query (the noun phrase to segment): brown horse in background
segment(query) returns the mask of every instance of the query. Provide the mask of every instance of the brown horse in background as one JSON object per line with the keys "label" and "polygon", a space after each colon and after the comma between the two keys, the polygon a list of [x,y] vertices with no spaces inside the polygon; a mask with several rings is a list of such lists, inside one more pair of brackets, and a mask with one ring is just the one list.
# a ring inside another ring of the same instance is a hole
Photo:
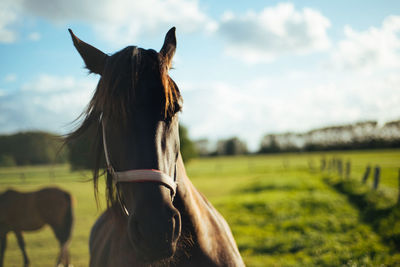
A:
{"label": "brown horse in background", "polygon": [[109,208],[103,213],[92,228],[90,239],[90,267],[172,266],[245,266],[229,227],[224,219],[204,196],[195,188],[187,176],[180,152],[178,124],[178,114],[182,107],[182,100],[178,87],[168,74],[176,47],[175,28],[171,28],[167,34],[160,52],[130,46],[112,55],[108,55],[79,39],[69,30],[74,44],[90,72],[101,75],[96,91],[83,117],[82,125],[67,137],[67,142],[72,141],[88,133],[93,133],[91,137],[97,150],[94,171],[95,190],[103,167],[102,161],[107,163],[107,187]]}
{"label": "brown horse in background", "polygon": [[23,193],[12,190],[8,190],[0,195],[0,267],[3,267],[4,253],[6,248],[7,238],[7,233],[11,231],[15,233],[19,246],[22,251],[24,260],[24,266],[29,266],[29,260],[25,248],[25,243],[22,235],[22,231],[30,231],[37,230],[47,224],[51,227],[56,237],[60,244],[60,253],[55,266],[69,266],[68,242],[71,236],[73,220],[73,216],[71,196],[68,192],[55,188],[45,188],[38,191]]}

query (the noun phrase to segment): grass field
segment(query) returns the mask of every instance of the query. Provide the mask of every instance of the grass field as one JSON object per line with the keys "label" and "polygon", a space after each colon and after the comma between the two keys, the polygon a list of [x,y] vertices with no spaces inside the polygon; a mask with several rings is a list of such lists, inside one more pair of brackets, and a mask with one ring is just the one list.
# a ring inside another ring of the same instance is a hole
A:
{"label": "grass field", "polygon": [[[318,171],[321,158],[341,157],[344,161],[351,160],[352,164],[351,181],[358,185],[367,164],[381,165],[381,183],[378,196],[383,195],[385,208],[396,205],[398,189],[398,174],[400,166],[400,150],[388,150],[384,151],[314,153],[196,159],[187,164],[187,172],[193,182],[208,198],[226,218],[231,227],[247,266],[400,266],[400,252],[385,239],[372,223],[366,220],[360,205],[355,205],[347,190],[338,190],[337,183],[339,179],[336,173],[322,173]],[[35,190],[44,186],[55,185],[70,191],[75,199],[75,226],[70,246],[73,266],[88,266],[88,237],[91,226],[105,205],[103,200],[100,209],[96,207],[91,182],[87,181],[90,177],[90,172],[70,172],[67,165],[49,167],[45,166],[20,168],[0,168],[0,192],[10,187],[23,191]],[[27,251],[33,266],[53,266],[58,252],[58,245],[50,229],[46,227],[42,230],[24,234],[27,245]],[[5,257],[5,266],[22,266],[22,257],[13,235],[9,233],[8,244]],[[394,223],[397,219],[381,226],[400,232],[400,223]],[[366,186],[359,186],[366,192],[371,190],[372,178]],[[103,193],[99,199],[105,199]],[[310,163],[314,170],[310,171]],[[104,188],[99,188],[102,194]]]}

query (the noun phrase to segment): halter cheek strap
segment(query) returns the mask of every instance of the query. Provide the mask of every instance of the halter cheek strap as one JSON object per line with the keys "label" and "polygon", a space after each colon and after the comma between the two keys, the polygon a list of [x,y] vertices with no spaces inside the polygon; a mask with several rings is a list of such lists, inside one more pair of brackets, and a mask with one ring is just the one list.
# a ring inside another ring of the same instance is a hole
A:
{"label": "halter cheek strap", "polygon": [[[136,169],[124,171],[116,172],[112,166],[109,158],[109,154],[107,148],[106,140],[105,127],[102,120],[102,130],[104,151],[107,167],[108,172],[110,173],[113,179],[115,184],[121,182],[155,182],[163,184],[171,190],[171,195],[173,200],[176,193],[177,183],[175,179],[165,173],[161,172],[160,170],[148,169]],[[176,169],[175,174],[176,176]]]}

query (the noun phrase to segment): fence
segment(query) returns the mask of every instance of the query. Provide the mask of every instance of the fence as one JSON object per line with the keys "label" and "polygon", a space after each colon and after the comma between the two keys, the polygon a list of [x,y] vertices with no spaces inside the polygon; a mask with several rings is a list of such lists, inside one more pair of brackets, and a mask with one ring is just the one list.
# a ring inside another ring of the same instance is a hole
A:
{"label": "fence", "polygon": [[[320,159],[320,171],[322,172],[326,171],[329,173],[336,173],[340,179],[344,179],[349,180],[351,176],[351,172],[352,168],[350,159],[346,161],[345,165],[342,163],[344,162],[341,158],[333,157],[329,160],[325,157]],[[381,178],[381,168],[378,164],[373,169],[373,173],[372,190],[378,190],[380,184]],[[361,178],[361,183],[366,184],[368,180],[371,175],[372,169],[371,164],[367,164]],[[400,167],[398,173],[398,189],[397,204],[400,204]],[[315,169],[310,159],[309,161],[309,169],[311,172],[315,172]]]}
{"label": "fence", "polygon": [[0,184],[4,185],[15,184],[27,184],[47,182],[53,183],[57,182],[72,181],[83,181],[90,180],[91,176],[89,171],[79,171],[71,173],[67,165],[56,165],[52,166],[36,166],[27,168],[23,167],[17,168],[2,168],[0,172]]}

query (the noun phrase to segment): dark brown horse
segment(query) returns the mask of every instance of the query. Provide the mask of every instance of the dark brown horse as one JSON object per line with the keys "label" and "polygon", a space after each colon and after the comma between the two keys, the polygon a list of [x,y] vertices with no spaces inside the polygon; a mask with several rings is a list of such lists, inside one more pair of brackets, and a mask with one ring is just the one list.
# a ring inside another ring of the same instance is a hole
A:
{"label": "dark brown horse", "polygon": [[18,244],[23,254],[24,262],[24,266],[29,266],[29,260],[25,250],[25,245],[21,231],[30,231],[37,230],[48,224],[52,229],[60,245],[60,253],[55,266],[69,266],[68,242],[71,235],[73,220],[73,215],[71,197],[69,193],[57,188],[45,188],[34,192],[23,193],[12,190],[8,190],[0,195],[0,267],[3,266],[4,253],[6,248],[6,238],[8,232],[13,231],[17,238]]}
{"label": "dark brown horse", "polygon": [[80,40],[70,31],[75,46],[82,57],[89,71],[101,75],[100,80],[93,97],[85,113],[81,126],[67,137],[67,142],[78,138],[83,134],[92,132],[96,133],[92,138],[95,142],[97,163],[94,167],[94,182],[96,190],[103,162],[107,162],[107,186],[109,207],[100,217],[92,228],[90,239],[90,266],[96,267],[111,266],[245,266],[230,229],[225,220],[188,179],[180,152],[178,128],[178,114],[181,109],[182,101],[178,87],[168,74],[176,47],[175,27],[167,33],[160,52],[130,46],[112,55],[108,55]]}

